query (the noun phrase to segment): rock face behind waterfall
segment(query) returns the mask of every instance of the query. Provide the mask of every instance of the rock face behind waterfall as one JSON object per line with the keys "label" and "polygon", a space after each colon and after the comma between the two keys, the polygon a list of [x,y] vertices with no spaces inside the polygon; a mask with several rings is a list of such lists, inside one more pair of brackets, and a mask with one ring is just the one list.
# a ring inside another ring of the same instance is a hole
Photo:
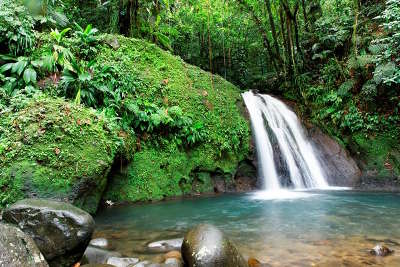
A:
{"label": "rock face behind waterfall", "polygon": [[360,169],[357,165],[354,159],[350,156],[348,151],[344,148],[335,140],[329,136],[323,133],[320,129],[313,126],[309,126],[309,133],[315,147],[319,153],[320,158],[323,163],[323,168],[328,180],[330,185],[341,186],[356,186],[358,183],[362,173]]}
{"label": "rock face behind waterfall", "polygon": [[21,230],[32,238],[50,265],[60,267],[67,266],[71,266],[80,260],[89,242],[94,229],[94,221],[90,214],[67,203],[53,201],[40,199],[26,199],[17,202],[6,209],[3,213],[3,218],[6,222],[18,225]]}
{"label": "rock face behind waterfall", "polygon": [[219,229],[211,225],[203,224],[204,225],[199,225],[189,231],[185,237],[181,249],[183,258],[186,264],[185,266],[192,267],[248,267],[247,263],[235,247],[223,234]]}

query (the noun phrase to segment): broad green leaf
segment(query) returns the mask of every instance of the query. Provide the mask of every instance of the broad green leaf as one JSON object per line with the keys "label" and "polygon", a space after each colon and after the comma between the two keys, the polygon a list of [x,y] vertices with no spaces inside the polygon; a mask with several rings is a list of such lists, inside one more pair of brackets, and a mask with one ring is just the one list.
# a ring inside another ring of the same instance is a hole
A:
{"label": "broad green leaf", "polygon": [[36,83],[37,75],[36,71],[32,68],[28,68],[24,71],[23,78],[26,84],[31,83],[29,82]]}
{"label": "broad green leaf", "polygon": [[20,60],[22,61],[19,61],[13,64],[12,71],[11,69],[12,73],[18,73],[16,74],[21,75],[24,70],[28,64],[29,63],[25,60]]}

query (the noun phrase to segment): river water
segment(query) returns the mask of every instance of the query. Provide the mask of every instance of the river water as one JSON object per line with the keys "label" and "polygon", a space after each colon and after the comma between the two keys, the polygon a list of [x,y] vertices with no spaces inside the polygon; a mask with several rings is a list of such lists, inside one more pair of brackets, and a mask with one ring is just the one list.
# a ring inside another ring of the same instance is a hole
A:
{"label": "river water", "polygon": [[[200,223],[210,223],[216,225],[234,242],[245,257],[253,257],[275,266],[400,266],[400,194],[392,193],[370,193],[347,190],[343,191],[283,191],[268,198],[268,193],[255,193],[175,200],[149,204],[122,206],[108,208],[98,214],[96,218],[97,229],[94,237],[104,237],[110,240],[112,249],[120,252],[124,255],[154,260],[159,254],[148,249],[148,243],[159,240],[182,237],[189,228]],[[393,255],[383,258],[370,255],[369,250],[378,244],[385,244],[396,251]]]}

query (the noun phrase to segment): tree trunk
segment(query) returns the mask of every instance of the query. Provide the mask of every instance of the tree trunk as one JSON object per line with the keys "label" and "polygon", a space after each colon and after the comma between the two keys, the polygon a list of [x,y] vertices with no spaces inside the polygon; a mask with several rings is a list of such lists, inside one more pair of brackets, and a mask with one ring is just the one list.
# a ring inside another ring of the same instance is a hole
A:
{"label": "tree trunk", "polygon": [[262,36],[263,40],[263,45],[267,50],[271,61],[274,68],[277,73],[279,73],[279,70],[276,63],[276,58],[271,48],[270,42],[269,42],[267,33],[263,27],[261,20],[259,19],[249,5],[242,0],[236,0],[243,6],[247,9],[252,17],[254,22],[256,25],[258,29],[258,30]]}
{"label": "tree trunk", "polygon": [[267,9],[269,20],[270,25],[274,41],[275,51],[278,60],[282,65],[282,60],[280,56],[280,51],[278,43],[277,35],[275,25],[274,20],[271,9],[271,5],[270,0],[265,0],[265,2]]}
{"label": "tree trunk", "polygon": [[309,27],[308,23],[309,24],[308,20],[306,7],[305,0],[302,0],[302,7],[304,20],[305,26],[306,31],[309,32]]}

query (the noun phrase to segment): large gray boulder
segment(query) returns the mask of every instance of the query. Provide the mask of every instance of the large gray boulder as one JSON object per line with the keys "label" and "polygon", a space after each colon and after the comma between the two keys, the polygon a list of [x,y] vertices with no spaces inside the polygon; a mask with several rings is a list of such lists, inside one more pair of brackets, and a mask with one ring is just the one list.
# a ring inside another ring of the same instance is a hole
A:
{"label": "large gray boulder", "polygon": [[247,267],[248,265],[242,256],[231,242],[224,235],[221,231],[214,226],[206,224],[202,224],[195,227],[186,234],[181,249],[182,254],[185,264],[189,267]]}
{"label": "large gray boulder", "polygon": [[318,128],[314,127],[309,129],[310,136],[316,149],[323,164],[323,168],[328,180],[330,185],[341,186],[354,186],[358,184],[362,173],[360,169],[354,159],[352,158],[347,150],[333,138],[325,134]]}
{"label": "large gray boulder", "polygon": [[32,239],[18,228],[14,226],[0,223],[0,267],[48,267],[48,265],[44,258],[44,257]]}
{"label": "large gray boulder", "polygon": [[3,213],[3,220],[10,223],[18,225],[18,227],[32,238],[50,265],[59,267],[66,266],[71,266],[80,260],[91,238],[94,228],[95,223],[90,214],[67,203],[40,199],[24,199],[8,207]]}

